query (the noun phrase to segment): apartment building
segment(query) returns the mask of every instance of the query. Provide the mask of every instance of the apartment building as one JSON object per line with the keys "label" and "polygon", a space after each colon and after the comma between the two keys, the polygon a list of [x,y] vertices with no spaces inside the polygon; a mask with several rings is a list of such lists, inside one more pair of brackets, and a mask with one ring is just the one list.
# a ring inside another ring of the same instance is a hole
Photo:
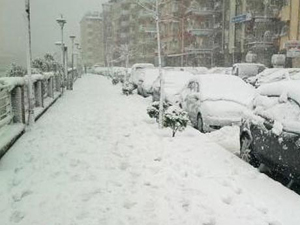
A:
{"label": "apartment building", "polygon": [[271,66],[271,61],[272,55],[278,53],[280,48],[280,35],[282,28],[282,24],[280,20],[280,15],[282,7],[286,4],[286,0],[231,0],[229,3],[229,14],[231,19],[229,29],[229,40],[228,44],[229,54],[231,53],[232,63],[241,61],[258,62],[265,64],[267,66]]}
{"label": "apartment building", "polygon": [[280,19],[282,27],[280,34],[280,53],[286,54],[287,60],[287,66],[292,67],[300,67],[300,32],[299,28],[300,4],[299,0],[290,0],[285,2],[281,11],[280,15]]}
{"label": "apartment building", "polygon": [[[271,59],[273,54],[284,53],[294,65],[298,65],[298,54],[300,47],[299,21],[300,5],[299,0],[160,0],[159,7],[161,51],[164,66],[204,66],[208,67],[219,66],[229,66],[237,62],[259,62],[271,67]],[[109,62],[115,65],[125,65],[125,60],[119,50],[121,46],[126,45],[130,51],[130,64],[141,62],[157,63],[157,40],[155,14],[155,0],[141,0],[137,2],[132,0],[111,0],[103,6],[103,33],[104,51],[106,66]],[[152,12],[145,10],[144,6],[153,10]]]}
{"label": "apartment building", "polygon": [[85,66],[102,65],[104,66],[104,57],[103,34],[103,27],[101,14],[98,12],[94,12],[92,13],[87,13],[82,19],[80,23],[81,40],[82,56],[83,63]]}
{"label": "apartment building", "polygon": [[218,0],[178,0],[171,1],[165,0],[161,10],[161,14],[162,20],[161,24],[162,34],[163,51],[167,65],[198,66],[205,66],[209,67],[222,64],[223,62],[223,53],[222,49],[224,36],[222,35],[223,25],[223,2]]}

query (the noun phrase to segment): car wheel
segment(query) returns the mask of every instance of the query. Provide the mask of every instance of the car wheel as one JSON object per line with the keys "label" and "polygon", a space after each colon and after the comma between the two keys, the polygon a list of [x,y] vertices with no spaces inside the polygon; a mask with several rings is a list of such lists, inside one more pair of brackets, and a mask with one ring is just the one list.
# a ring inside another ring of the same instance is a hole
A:
{"label": "car wheel", "polygon": [[199,113],[197,117],[197,124],[196,128],[201,132],[204,132],[203,127],[203,120],[201,114]]}
{"label": "car wheel", "polygon": [[247,133],[245,133],[241,135],[240,140],[240,158],[254,166],[257,167],[261,164],[260,163],[253,154],[252,151],[252,143],[251,139]]}

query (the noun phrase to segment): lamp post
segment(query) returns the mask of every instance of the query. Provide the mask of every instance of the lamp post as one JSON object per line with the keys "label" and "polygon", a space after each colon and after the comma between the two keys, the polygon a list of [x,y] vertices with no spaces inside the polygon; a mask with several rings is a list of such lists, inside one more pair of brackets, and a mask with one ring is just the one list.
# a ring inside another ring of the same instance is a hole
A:
{"label": "lamp post", "polygon": [[71,76],[69,80],[69,85],[70,90],[73,90],[73,86],[74,74],[74,41],[76,37],[77,36],[72,35],[70,36],[71,42],[71,59],[72,69]]}
{"label": "lamp post", "polygon": [[32,76],[31,66],[32,60],[31,41],[31,32],[30,13],[30,0],[25,0],[25,8],[27,20],[27,35],[28,40],[27,53],[27,64],[28,84],[28,102],[29,106],[28,111],[29,111],[28,118],[28,125],[31,126],[34,122],[34,99],[32,87]]}
{"label": "lamp post", "polygon": [[81,70],[79,68],[79,56],[81,48],[79,43],[75,43],[76,49],[76,55],[75,53],[76,57],[76,64],[75,62],[77,73],[78,73],[78,77],[81,78]]}
{"label": "lamp post", "polygon": [[61,85],[62,89],[62,94],[64,91],[65,84],[65,80],[67,73],[67,71],[63,68],[65,67],[64,63],[65,65],[64,46],[63,30],[65,23],[66,25],[66,21],[63,17],[63,15],[61,15],[61,18],[59,18],[56,20],[59,25],[60,25],[61,29],[61,45],[62,55],[61,59],[62,69],[62,81]]}

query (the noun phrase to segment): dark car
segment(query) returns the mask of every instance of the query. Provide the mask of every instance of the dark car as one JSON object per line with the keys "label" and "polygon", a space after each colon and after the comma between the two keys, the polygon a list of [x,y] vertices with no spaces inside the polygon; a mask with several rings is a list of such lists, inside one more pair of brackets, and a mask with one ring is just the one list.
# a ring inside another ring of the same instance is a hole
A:
{"label": "dark car", "polygon": [[247,118],[243,122],[240,129],[240,149],[241,157],[248,160],[252,164],[256,166],[263,164],[271,171],[283,175],[286,179],[299,182],[300,180],[300,90],[300,82],[296,81],[283,81],[261,86],[258,90],[260,95],[254,101],[253,107],[255,108],[254,115]]}

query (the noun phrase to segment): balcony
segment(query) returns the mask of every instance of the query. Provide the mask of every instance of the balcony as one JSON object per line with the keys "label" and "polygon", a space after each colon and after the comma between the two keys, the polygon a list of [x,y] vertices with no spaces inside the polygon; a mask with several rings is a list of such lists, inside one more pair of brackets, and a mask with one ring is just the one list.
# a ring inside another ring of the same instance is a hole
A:
{"label": "balcony", "polygon": [[121,21],[121,27],[128,27],[129,26],[129,22],[127,21]]}
{"label": "balcony", "polygon": [[139,19],[145,19],[143,20],[149,19],[153,19],[154,17],[154,15],[152,13],[146,12],[143,10],[141,11],[140,11],[139,15]]}
{"label": "balcony", "polygon": [[276,42],[275,43],[276,37],[277,36],[273,36],[269,38],[249,38],[245,39],[247,40],[247,44],[251,49],[251,47],[260,48],[270,48],[274,47]]}
{"label": "balcony", "polygon": [[186,12],[186,14],[190,14],[198,16],[206,16],[213,15],[215,12],[216,11],[212,8],[188,8]]}
{"label": "balcony", "polygon": [[128,10],[122,10],[121,13],[122,16],[128,16],[130,13],[130,11]]}
{"label": "balcony", "polygon": [[146,26],[140,25],[140,31],[148,33],[156,33],[156,26]]}
{"label": "balcony", "polygon": [[195,36],[210,36],[214,33],[214,29],[210,28],[190,28],[186,30],[192,35]]}

